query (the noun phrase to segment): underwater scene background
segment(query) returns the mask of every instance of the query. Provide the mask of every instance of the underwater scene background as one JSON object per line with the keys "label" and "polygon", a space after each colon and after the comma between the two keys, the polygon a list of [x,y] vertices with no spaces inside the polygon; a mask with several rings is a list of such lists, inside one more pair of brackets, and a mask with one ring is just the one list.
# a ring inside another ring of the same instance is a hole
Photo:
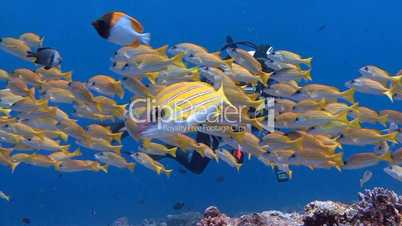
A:
{"label": "underwater scene background", "polygon": [[[27,1],[16,0],[2,2],[0,18],[0,36],[15,36],[28,31],[44,35],[46,45],[56,48],[63,54],[63,70],[72,70],[74,80],[84,81],[96,74],[117,75],[110,71],[110,57],[118,47],[99,38],[90,23],[105,13],[116,9],[138,18],[152,35],[151,46],[156,47],[183,42],[191,42],[206,47],[211,51],[218,50],[224,45],[226,36],[230,35],[237,40],[248,40],[258,43],[269,43],[276,49],[285,49],[313,57],[313,68],[312,75],[315,82],[343,88],[345,82],[357,76],[359,67],[369,64],[377,65],[394,74],[402,67],[401,59],[402,47],[402,18],[400,14],[402,2],[394,0],[385,2],[373,0],[359,1],[242,1],[238,0],[224,1],[160,1],[156,0],[138,1],[94,1]],[[176,162],[168,159],[161,161],[175,171],[171,177],[160,176],[140,166],[133,173],[112,167],[108,174],[88,172],[68,174],[60,174],[51,169],[22,165],[12,175],[7,167],[0,167],[0,189],[12,195],[12,203],[0,202],[0,226],[21,225],[21,218],[32,219],[31,225],[48,226],[108,225],[120,216],[127,216],[131,222],[140,222],[145,218],[158,218],[179,211],[172,208],[178,201],[185,204],[181,211],[201,211],[211,205],[217,206],[222,210],[232,215],[269,209],[288,210],[300,210],[308,202],[314,200],[335,200],[352,203],[360,189],[359,180],[365,170],[311,170],[305,167],[294,167],[292,181],[278,184],[272,170],[255,160],[248,161],[239,172],[223,164],[211,163],[202,175],[182,172]],[[391,103],[386,97],[360,94],[355,94],[359,104],[378,110],[385,109],[402,110],[402,102]],[[401,183],[383,173],[384,164],[369,169],[375,174],[365,187],[383,186],[401,194],[402,190]],[[0,52],[0,68],[10,71],[22,67],[32,68],[32,64],[26,63],[4,52]],[[371,151],[366,148],[346,146],[345,156],[361,151]],[[136,151],[136,143],[125,138],[123,150]]]}

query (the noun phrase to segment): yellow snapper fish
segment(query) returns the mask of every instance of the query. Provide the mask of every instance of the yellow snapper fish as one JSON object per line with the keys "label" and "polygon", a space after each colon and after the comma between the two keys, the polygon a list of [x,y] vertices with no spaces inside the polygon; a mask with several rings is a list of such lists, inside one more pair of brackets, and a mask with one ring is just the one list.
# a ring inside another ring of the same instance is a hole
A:
{"label": "yellow snapper fish", "polygon": [[265,86],[266,86],[268,81],[270,77],[270,75],[266,73],[261,73],[261,76],[252,74],[251,72],[242,66],[238,64],[233,63],[231,68],[230,69],[226,68],[225,70],[225,74],[235,81],[240,82],[242,82],[250,84],[255,85],[259,82]]}
{"label": "yellow snapper fish", "polygon": [[382,116],[386,115],[388,119],[389,122],[398,125],[402,125],[402,113],[401,111],[393,110],[384,110],[380,112],[381,117]]}
{"label": "yellow snapper fish", "polygon": [[31,85],[35,87],[40,87],[44,82],[42,81],[43,79],[41,74],[36,73],[29,69],[25,68],[21,68],[14,70],[13,75],[14,76],[18,77],[26,83]]}
{"label": "yellow snapper fish", "polygon": [[171,176],[173,170],[167,169],[160,163],[154,160],[148,155],[144,153],[140,152],[136,152],[131,155],[132,158],[138,163],[149,169],[154,171],[159,175],[162,173],[166,174],[167,176]]}
{"label": "yellow snapper fish", "polygon": [[176,65],[176,66],[185,68],[186,67],[182,61],[183,55],[179,54],[171,58],[164,57],[157,54],[142,54],[144,55],[139,55],[129,60],[127,64],[122,68],[123,73],[142,74],[150,72],[154,72],[161,71],[167,69],[168,66],[172,65]]}
{"label": "yellow snapper fish", "polygon": [[191,43],[180,43],[172,46],[168,48],[168,53],[172,55],[176,55],[180,53],[184,53],[186,56],[192,54],[196,55],[196,54],[200,53],[204,53],[204,54],[208,53],[208,50],[205,48],[195,44]]}
{"label": "yellow snapper fish", "polygon": [[25,97],[16,102],[11,105],[12,110],[16,112],[31,112],[35,111],[46,110],[48,106],[48,100],[44,99],[45,100],[39,100],[33,99],[29,97]]}
{"label": "yellow snapper fish", "polygon": [[260,145],[260,141],[258,137],[251,133],[246,131],[242,131],[238,132],[234,132],[230,132],[230,136],[240,145],[243,151],[253,155],[257,156],[268,151],[264,150],[269,146],[262,146]]}
{"label": "yellow snapper fish", "polygon": [[279,62],[293,64],[304,64],[309,66],[310,68],[311,66],[312,58],[303,58],[299,55],[295,53],[289,51],[283,50],[277,50],[267,55],[268,58],[274,61]]}
{"label": "yellow snapper fish", "polygon": [[296,127],[295,123],[297,118],[300,114],[301,113],[293,112],[285,112],[283,113],[278,115],[274,118],[275,128],[283,129],[288,128],[296,128]]}
{"label": "yellow snapper fish", "polygon": [[57,171],[64,172],[73,172],[90,171],[97,172],[101,171],[105,173],[108,173],[108,169],[107,165],[101,165],[99,162],[87,160],[80,160],[68,159],[61,162],[56,169]]}
{"label": "yellow snapper fish", "polygon": [[78,103],[87,104],[94,103],[96,104],[96,108],[99,112],[101,110],[100,106],[94,101],[94,97],[92,93],[90,92],[85,84],[85,83],[73,81],[69,83],[69,89],[75,96]]}
{"label": "yellow snapper fish", "polygon": [[342,145],[335,140],[333,140],[329,139],[329,138],[322,135],[313,135],[303,131],[296,131],[298,132],[293,132],[295,133],[295,137],[289,136],[293,139],[298,140],[296,139],[300,139],[302,140],[301,144],[302,144],[297,150],[314,150],[318,152],[323,152],[329,154],[333,154],[336,150],[337,148],[341,146]]}
{"label": "yellow snapper fish", "polygon": [[2,199],[8,202],[10,202],[11,198],[11,197],[6,194],[2,191],[0,191],[0,199]]}
{"label": "yellow snapper fish", "polygon": [[63,131],[57,130],[43,130],[42,132],[44,133],[46,137],[48,137],[52,139],[58,139],[63,141],[66,142],[68,141],[68,134],[64,133]]}
{"label": "yellow snapper fish", "polygon": [[164,143],[174,146],[178,147],[180,150],[185,151],[194,151],[198,152],[201,156],[205,157],[204,148],[200,146],[199,145],[193,138],[192,138],[184,134],[178,133],[168,133],[164,132],[166,133],[159,134],[156,138]]}
{"label": "yellow snapper fish", "polygon": [[117,118],[122,118],[126,112],[126,108],[127,106],[126,104],[122,105],[118,105],[113,99],[103,96],[96,96],[95,98],[94,96],[95,106],[96,108],[96,105],[100,106],[101,112],[102,114],[111,115]]}
{"label": "yellow snapper fish", "polygon": [[335,115],[344,112],[354,112],[358,111],[359,107],[358,103],[354,103],[353,105],[349,105],[342,103],[336,102],[332,102],[334,103],[328,103],[323,109],[323,110]]}
{"label": "yellow snapper fish", "polygon": [[282,149],[286,149],[291,148],[297,150],[301,150],[303,147],[303,140],[301,137],[296,139],[292,139],[288,137],[285,133],[278,131],[274,131],[269,133],[262,138],[262,144],[264,145],[268,145],[270,149],[277,149],[281,148]]}
{"label": "yellow snapper fish", "polygon": [[267,88],[263,89],[265,93],[276,97],[289,98],[290,98],[299,91],[300,87],[296,86],[292,85],[294,84],[284,83],[278,83],[271,85]]}
{"label": "yellow snapper fish", "polygon": [[276,81],[281,82],[285,82],[293,80],[300,81],[301,79],[308,80],[312,80],[311,74],[311,70],[303,70],[298,68],[296,69],[288,68],[290,69],[283,69],[279,71],[276,71],[272,73],[270,78]]}
{"label": "yellow snapper fish", "polygon": [[158,54],[164,57],[166,57],[166,52],[168,47],[169,46],[165,45],[159,48],[155,49],[147,45],[140,45],[136,47],[129,46],[125,46],[116,51],[111,59],[113,62],[118,61],[127,62],[132,58],[139,55],[146,54]]}
{"label": "yellow snapper fish", "polygon": [[121,137],[123,133],[124,132],[113,133],[109,127],[105,127],[101,125],[95,124],[91,124],[86,129],[88,134],[92,137],[108,140],[106,141],[110,142],[115,141],[119,143],[121,143]]}
{"label": "yellow snapper fish", "polygon": [[200,71],[198,67],[190,68],[183,68],[175,66],[169,66],[167,69],[159,72],[156,72],[154,76],[150,76],[155,78],[151,80],[156,80],[156,84],[168,85],[179,82],[184,82],[199,81],[200,79]]}
{"label": "yellow snapper fish", "polygon": [[230,68],[233,61],[233,59],[223,60],[220,57],[218,52],[217,54],[207,53],[198,52],[195,54],[190,54],[186,55],[185,59],[189,62],[195,65],[200,66],[205,66],[209,67],[222,68],[222,69],[226,68]]}
{"label": "yellow snapper fish", "polygon": [[343,164],[343,152],[338,153],[330,154],[323,152],[318,152],[314,150],[302,150],[304,151],[295,152],[295,154],[294,155],[290,157],[289,162],[290,164],[299,165],[304,165],[310,168],[311,169],[317,168],[321,168],[336,167],[339,171]]}
{"label": "yellow snapper fish", "polygon": [[398,132],[392,132],[387,134],[383,134],[380,132],[374,129],[358,128],[346,128],[341,134],[339,138],[339,142],[343,144],[362,146],[370,144],[375,144],[384,141],[389,141],[393,143],[398,143],[396,139]]}
{"label": "yellow snapper fish", "polygon": [[69,81],[65,80],[47,80],[46,82],[42,83],[40,87],[38,88],[42,91],[47,90],[52,88],[69,89]]}
{"label": "yellow snapper fish", "polygon": [[53,159],[46,155],[39,154],[33,153],[34,154],[23,155],[19,154],[13,155],[13,157],[12,158],[17,161],[35,166],[46,167],[58,167],[58,165],[62,162]]}
{"label": "yellow snapper fish", "polygon": [[120,154],[122,146],[123,145],[114,145],[110,144],[107,140],[98,138],[95,138],[91,137],[90,144],[91,145],[84,144],[86,143],[80,140],[76,140],[76,143],[84,147],[91,149],[95,151],[104,152],[113,152],[117,154]]}
{"label": "yellow snapper fish", "polygon": [[56,161],[63,161],[76,157],[83,155],[78,147],[75,151],[71,152],[66,151],[62,151],[54,152],[48,155],[48,157]]}
{"label": "yellow snapper fish", "polygon": [[122,86],[120,81],[108,76],[104,75],[97,75],[95,76],[94,76],[88,80],[87,85],[90,90],[93,90],[101,94],[111,97],[118,96],[119,98],[123,98],[124,96],[124,90]]}
{"label": "yellow snapper fish", "polygon": [[74,105],[73,115],[76,117],[94,120],[105,121],[109,120],[114,121],[114,117],[112,115],[108,115],[96,112],[93,111],[93,108],[92,108],[87,105],[83,104]]}
{"label": "yellow snapper fish", "polygon": [[324,125],[310,127],[308,130],[309,133],[317,135],[318,134],[332,136],[339,136],[342,132],[343,131],[348,128],[361,128],[359,119],[355,119],[348,122],[340,121],[332,121]]}
{"label": "yellow snapper fish", "polygon": [[402,77],[400,76],[391,76],[388,72],[381,68],[377,66],[372,65],[368,65],[359,69],[360,74],[364,77],[380,82],[384,87],[387,87],[389,82],[396,82],[400,81]]}
{"label": "yellow snapper fish", "polygon": [[394,93],[393,90],[386,87],[381,84],[380,82],[363,77],[359,77],[361,78],[354,79],[350,81],[345,83],[345,86],[349,88],[353,88],[358,92],[367,94],[378,95],[386,95],[392,102]]}
{"label": "yellow snapper fish", "polygon": [[340,98],[348,101],[352,103],[354,103],[354,96],[355,90],[354,88],[341,92],[338,88],[326,85],[320,84],[309,84],[304,86],[303,87],[303,88],[298,91],[297,94],[301,94],[307,96],[307,98],[318,99],[320,100],[323,99],[335,99]]}
{"label": "yellow snapper fish", "polygon": [[385,153],[381,155],[371,152],[363,152],[352,155],[348,158],[344,163],[343,169],[359,169],[366,168],[368,167],[377,165],[380,161],[392,162],[392,157],[390,152],[385,152]]}
{"label": "yellow snapper fish", "polygon": [[250,118],[250,117],[248,113],[248,109],[246,108],[234,109],[236,108],[228,108],[226,109],[225,110],[225,116],[222,120],[218,120],[223,124],[234,125],[250,125],[254,126],[257,130],[262,131],[265,127],[265,126],[263,122],[265,118],[266,117]]}
{"label": "yellow snapper fish", "polygon": [[402,167],[397,165],[391,165],[389,166],[385,168],[384,167],[384,172],[386,173],[393,178],[399,181],[400,182],[402,182]]}
{"label": "yellow snapper fish", "polygon": [[9,80],[10,78],[10,73],[9,73],[6,71],[2,69],[0,69],[0,80],[5,81]]}
{"label": "yellow snapper fish", "polygon": [[63,79],[69,81],[73,80],[72,79],[72,73],[71,71],[67,72],[62,72],[60,68],[54,67],[47,69],[44,67],[40,67],[35,70],[35,72],[42,75],[45,80],[58,80]]}
{"label": "yellow snapper fish", "polygon": [[131,171],[133,171],[135,167],[135,163],[131,163],[121,156],[115,153],[111,152],[103,152],[99,153],[96,153],[94,158],[101,162],[108,165],[114,166],[118,168],[126,168],[130,170]]}
{"label": "yellow snapper fish", "polygon": [[319,100],[313,99],[305,99],[295,103],[294,107],[292,110],[295,112],[306,112],[312,110],[320,110],[324,109],[327,104],[328,104],[326,100],[324,99]]}
{"label": "yellow snapper fish", "polygon": [[76,101],[76,97],[75,96],[70,90],[59,88],[51,88],[46,90],[45,90],[40,94],[44,97],[43,98],[47,99],[51,102],[56,103],[65,103],[70,104]]}
{"label": "yellow snapper fish", "polygon": [[235,62],[245,68],[250,72],[256,75],[261,77],[262,81],[262,84],[266,85],[268,80],[269,79],[271,75],[265,72],[263,72],[262,67],[259,61],[255,58],[248,52],[242,49],[238,48],[230,48],[230,47],[226,49],[226,50],[229,56],[234,59]]}
{"label": "yellow snapper fish", "polygon": [[69,149],[70,145],[60,145],[58,142],[47,137],[40,138],[37,136],[33,136],[32,138],[28,138],[24,139],[22,143],[26,145],[30,146],[34,149],[38,150],[42,150],[53,151],[53,152],[62,150],[66,151]]}
{"label": "yellow snapper fish", "polygon": [[242,165],[243,164],[238,163],[236,159],[228,150],[224,149],[219,149],[218,151],[217,149],[217,154],[220,160],[224,161],[224,162],[233,167],[239,172]]}
{"label": "yellow snapper fish", "polygon": [[122,83],[123,87],[132,93],[137,97],[148,97],[153,98],[155,94],[155,93],[150,87],[146,85],[141,81],[137,78],[135,78],[127,76],[123,76],[122,81]]}
{"label": "yellow snapper fish", "polygon": [[36,117],[25,118],[20,121],[32,127],[37,129],[50,130],[57,130],[57,125],[58,121],[55,119],[47,117],[35,116]]}
{"label": "yellow snapper fish", "polygon": [[218,162],[219,160],[219,158],[215,151],[213,150],[207,145],[203,143],[198,143],[199,147],[200,145],[199,149],[203,151],[199,151],[205,154],[205,157],[210,158],[208,159],[214,160]]}
{"label": "yellow snapper fish", "polygon": [[12,92],[8,89],[2,89],[4,90],[0,90],[0,107],[9,108],[15,103],[23,99],[24,99],[24,97],[17,95]]}
{"label": "yellow snapper fish", "polygon": [[25,124],[20,122],[9,122],[11,123],[7,123],[0,125],[0,129],[7,132],[17,134],[22,136],[25,138],[31,138],[35,136],[39,137],[40,139],[44,139],[45,135],[42,131],[33,129],[33,128],[28,125]]}
{"label": "yellow snapper fish", "polygon": [[15,161],[13,160],[11,156],[13,149],[0,148],[0,164],[5,166],[10,167],[11,171],[14,172],[16,168],[20,163],[21,162]]}
{"label": "yellow snapper fish", "polygon": [[8,89],[15,94],[18,95],[25,97],[28,97],[26,96],[33,98],[35,97],[35,89],[33,88],[28,88],[27,84],[21,79],[17,77],[14,77],[9,80],[8,79],[7,88]]}
{"label": "yellow snapper fish", "polygon": [[280,114],[286,112],[295,111],[297,103],[291,100],[287,99],[283,99],[275,98],[274,102],[275,106],[275,114]]}
{"label": "yellow snapper fish", "polygon": [[17,57],[26,61],[32,62],[36,59],[32,57],[28,57],[28,53],[32,51],[32,49],[23,41],[18,39],[7,37],[5,38],[0,38],[0,49],[2,49],[6,52]]}
{"label": "yellow snapper fish", "polygon": [[388,116],[386,115],[382,115],[380,116],[376,111],[366,107],[359,106],[356,110],[357,111],[353,111],[351,114],[353,118],[357,118],[363,123],[370,123],[374,124],[378,122],[379,123],[385,127],[388,120]]}
{"label": "yellow snapper fish", "polygon": [[151,155],[161,155],[159,156],[171,155],[172,157],[176,157],[176,155],[177,147],[169,148],[161,144],[156,143],[152,142],[148,139],[144,139],[142,145],[141,145],[139,150],[144,153]]}
{"label": "yellow snapper fish", "polygon": [[57,128],[66,133],[70,136],[76,139],[76,140],[80,140],[80,142],[82,142],[86,145],[91,145],[91,137],[75,120],[67,119],[69,120],[64,120],[57,122],[56,123]]}
{"label": "yellow snapper fish", "polygon": [[285,69],[300,69],[299,65],[297,65],[286,63],[279,62],[268,58],[267,59],[263,59],[264,64],[269,68],[273,69],[275,71],[279,71]]}
{"label": "yellow snapper fish", "polygon": [[316,126],[324,125],[332,121],[341,121],[347,123],[348,123],[347,116],[347,112],[341,112],[335,115],[325,111],[315,110],[310,110],[312,111],[307,111],[299,114],[294,120],[293,126],[300,128],[308,128]]}
{"label": "yellow snapper fish", "polygon": [[19,36],[19,39],[23,41],[30,47],[33,49],[35,49],[39,48],[43,46],[44,37],[37,34],[30,32],[26,32],[28,33],[24,33]]}

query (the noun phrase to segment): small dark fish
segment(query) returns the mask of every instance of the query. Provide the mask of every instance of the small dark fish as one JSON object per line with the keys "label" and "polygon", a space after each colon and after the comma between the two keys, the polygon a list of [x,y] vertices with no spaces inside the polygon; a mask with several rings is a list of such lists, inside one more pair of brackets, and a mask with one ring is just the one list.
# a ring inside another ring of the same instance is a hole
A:
{"label": "small dark fish", "polygon": [[21,219],[21,223],[26,225],[31,224],[31,219],[29,218],[25,218],[25,217]]}
{"label": "small dark fish", "polygon": [[326,29],[327,25],[321,25],[317,30],[317,32],[320,32]]}
{"label": "small dark fish", "polygon": [[224,182],[225,179],[224,176],[218,176],[216,179],[217,184],[218,183],[220,183]]}
{"label": "small dark fish", "polygon": [[59,67],[62,61],[62,58],[60,54],[56,49],[48,48],[40,48],[35,52],[28,52],[27,57],[34,57],[36,58],[35,63],[40,65],[44,66],[47,70],[53,67]]}
{"label": "small dark fish", "polygon": [[185,205],[184,202],[177,202],[173,207],[174,210],[181,210],[184,206]]}

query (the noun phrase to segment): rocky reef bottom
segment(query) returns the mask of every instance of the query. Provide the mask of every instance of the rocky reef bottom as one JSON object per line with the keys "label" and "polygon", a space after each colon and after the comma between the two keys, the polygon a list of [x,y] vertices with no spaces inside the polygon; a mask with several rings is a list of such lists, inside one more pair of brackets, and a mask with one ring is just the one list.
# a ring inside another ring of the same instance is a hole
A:
{"label": "rocky reef bottom", "polygon": [[[189,212],[177,215],[168,215],[164,220],[144,220],[141,226],[297,226],[301,225],[310,226],[333,225],[353,225],[376,226],[398,226],[402,225],[402,197],[390,190],[379,187],[371,190],[366,190],[358,194],[358,201],[351,204],[347,204],[331,201],[314,201],[306,205],[303,212],[285,213],[278,211],[266,211],[259,213],[253,213],[244,215],[237,217],[231,217],[222,212],[216,207],[212,206],[207,208],[203,213],[193,212]],[[128,221],[126,225],[119,225],[111,224],[114,226],[129,226]]]}

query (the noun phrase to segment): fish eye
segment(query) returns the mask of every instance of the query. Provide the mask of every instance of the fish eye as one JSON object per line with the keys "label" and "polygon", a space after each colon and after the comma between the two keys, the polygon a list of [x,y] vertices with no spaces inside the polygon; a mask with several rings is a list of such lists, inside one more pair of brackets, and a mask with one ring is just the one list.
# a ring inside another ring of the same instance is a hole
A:
{"label": "fish eye", "polygon": [[174,45],[173,47],[172,45],[172,49],[177,49],[177,46]]}
{"label": "fish eye", "polygon": [[72,82],[70,82],[69,81],[68,86],[71,86],[72,84]]}
{"label": "fish eye", "polygon": [[344,138],[344,135],[342,134],[340,134],[339,138]]}
{"label": "fish eye", "polygon": [[291,155],[290,158],[296,158],[296,154],[295,153]]}
{"label": "fish eye", "polygon": [[314,126],[309,129],[311,130],[315,130],[317,128]]}
{"label": "fish eye", "polygon": [[193,58],[194,56],[194,54],[189,54],[188,56],[189,58]]}
{"label": "fish eye", "polygon": [[365,71],[368,71],[368,67],[366,65],[364,68]]}
{"label": "fish eye", "polygon": [[296,94],[300,94],[301,92],[301,90],[298,90],[294,93]]}
{"label": "fish eye", "polygon": [[123,77],[122,80],[125,81],[129,78],[126,77]]}
{"label": "fish eye", "polygon": [[118,51],[114,52],[114,56],[115,56],[119,53],[117,52]]}
{"label": "fish eye", "polygon": [[127,62],[123,67],[122,69],[124,70],[128,68],[129,66]]}
{"label": "fish eye", "polygon": [[28,141],[32,141],[32,138],[27,138]]}
{"label": "fish eye", "polygon": [[97,84],[94,82],[92,82],[91,85],[94,86]]}
{"label": "fish eye", "polygon": [[276,72],[272,72],[272,75],[276,75]]}
{"label": "fish eye", "polygon": [[295,121],[299,121],[300,120],[298,116],[297,118],[296,116]]}
{"label": "fish eye", "polygon": [[4,128],[8,128],[9,126],[9,124],[5,124],[4,127]]}
{"label": "fish eye", "polygon": [[117,63],[115,62],[113,62],[112,67],[116,67]]}

